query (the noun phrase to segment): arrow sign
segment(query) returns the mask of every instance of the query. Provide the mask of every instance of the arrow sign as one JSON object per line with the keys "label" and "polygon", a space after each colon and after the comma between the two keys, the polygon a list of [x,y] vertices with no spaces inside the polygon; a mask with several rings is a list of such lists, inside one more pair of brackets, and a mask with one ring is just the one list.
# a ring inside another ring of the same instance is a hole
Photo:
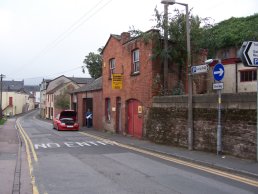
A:
{"label": "arrow sign", "polygon": [[223,74],[224,72],[225,71],[221,68],[220,67],[218,71],[214,71],[214,75],[218,75],[220,78]]}
{"label": "arrow sign", "polygon": [[245,59],[247,64],[247,66],[254,66],[258,67],[258,42],[251,41],[250,40],[247,44],[245,49],[243,53]]}
{"label": "arrow sign", "polygon": [[219,81],[223,79],[224,75],[225,70],[224,72],[224,66],[222,64],[218,63],[219,64],[216,64],[213,70],[213,75],[215,80]]}

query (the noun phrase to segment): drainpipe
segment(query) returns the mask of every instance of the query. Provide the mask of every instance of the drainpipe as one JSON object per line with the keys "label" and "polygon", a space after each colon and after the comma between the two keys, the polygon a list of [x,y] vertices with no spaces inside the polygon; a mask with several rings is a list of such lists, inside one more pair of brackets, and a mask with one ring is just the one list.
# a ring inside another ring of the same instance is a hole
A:
{"label": "drainpipe", "polygon": [[238,93],[238,63],[235,63],[235,77],[236,75],[235,80],[236,83],[235,88],[235,92]]}

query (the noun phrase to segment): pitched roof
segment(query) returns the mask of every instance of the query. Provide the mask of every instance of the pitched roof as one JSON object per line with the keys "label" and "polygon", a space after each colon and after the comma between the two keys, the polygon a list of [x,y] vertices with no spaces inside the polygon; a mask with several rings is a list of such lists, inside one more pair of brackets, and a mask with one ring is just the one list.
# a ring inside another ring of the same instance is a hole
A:
{"label": "pitched roof", "polygon": [[48,94],[53,94],[54,93],[66,85],[66,83],[63,83],[57,86],[51,90],[46,93]]}
{"label": "pitched roof", "polygon": [[3,84],[2,86],[2,90],[5,91],[19,91],[24,88],[24,81],[17,81],[11,80],[13,81],[3,81],[2,84]]}
{"label": "pitched roof", "polygon": [[39,92],[40,90],[40,86],[38,85],[25,85],[24,88],[26,91],[33,92]]}
{"label": "pitched roof", "polygon": [[77,89],[78,90],[75,90],[71,93],[77,93],[90,91],[101,90],[102,88],[102,77],[100,77],[96,79],[91,83],[87,85]]}
{"label": "pitched roof", "polygon": [[66,77],[69,79],[74,82],[78,84],[88,84],[92,82],[93,80],[94,82],[94,78],[88,78],[74,77]]}

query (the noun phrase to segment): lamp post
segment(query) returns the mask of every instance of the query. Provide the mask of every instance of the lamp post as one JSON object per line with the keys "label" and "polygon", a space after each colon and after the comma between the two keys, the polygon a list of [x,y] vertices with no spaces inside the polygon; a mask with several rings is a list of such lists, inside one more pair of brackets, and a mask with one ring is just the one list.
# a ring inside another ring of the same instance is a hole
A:
{"label": "lamp post", "polygon": [[[168,5],[178,4],[181,5],[185,6],[186,10],[186,27],[187,47],[187,67],[188,77],[187,75],[188,83],[188,119],[187,123],[188,133],[188,148],[189,150],[193,150],[193,115],[192,96],[192,83],[191,64],[191,57],[190,38],[190,30],[188,6],[188,4],[176,2],[175,0],[162,0],[161,2],[162,4],[163,2],[165,11],[164,11],[166,23],[165,25],[167,25],[167,9]],[[165,52],[167,52],[167,44],[166,43],[168,42],[167,30],[167,26],[165,26],[164,34],[164,38],[165,44],[164,43],[165,48]],[[164,65],[164,84],[165,82],[165,77],[168,75],[166,74],[165,76],[165,64],[168,66],[166,63],[169,63],[168,62],[167,58],[165,58],[166,64],[165,62]],[[167,57],[167,53],[166,53],[165,57]]]}

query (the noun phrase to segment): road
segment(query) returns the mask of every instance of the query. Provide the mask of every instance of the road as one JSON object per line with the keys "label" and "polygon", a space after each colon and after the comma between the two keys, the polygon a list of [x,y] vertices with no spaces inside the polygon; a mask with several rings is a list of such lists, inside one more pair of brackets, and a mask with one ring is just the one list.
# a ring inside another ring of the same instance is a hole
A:
{"label": "road", "polygon": [[22,137],[27,149],[27,156],[33,188],[33,194],[103,194],[172,194],[185,193],[198,194],[202,193],[217,194],[231,194],[258,193],[258,187],[241,182],[241,176],[238,181],[228,178],[227,174],[217,173],[211,173],[209,169],[205,171],[190,165],[185,166],[183,162],[177,162],[167,156],[163,157],[159,154],[144,151],[103,139],[91,136],[84,131],[78,132],[69,131],[65,132],[53,130],[51,123],[37,119],[38,112],[33,112],[18,119],[17,124]]}

